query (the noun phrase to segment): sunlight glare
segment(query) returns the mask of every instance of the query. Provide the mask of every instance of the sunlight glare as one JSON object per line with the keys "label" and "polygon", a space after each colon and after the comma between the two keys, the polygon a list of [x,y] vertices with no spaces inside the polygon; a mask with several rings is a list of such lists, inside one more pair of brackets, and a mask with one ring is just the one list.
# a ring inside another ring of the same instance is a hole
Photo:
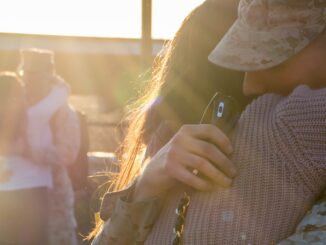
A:
{"label": "sunlight glare", "polygon": [[[58,35],[79,36],[116,37],[139,38],[141,35],[141,0],[58,0],[54,1],[46,0],[7,0],[2,2],[2,13],[0,19],[0,32],[17,33]],[[153,0],[153,38],[171,38],[177,29],[185,16],[189,13],[191,9],[205,0]]]}
{"label": "sunlight glare", "polygon": [[190,12],[194,8],[205,1],[203,0],[153,0],[153,25],[152,30],[153,38],[167,38],[165,37],[171,38],[180,26],[183,20]]}

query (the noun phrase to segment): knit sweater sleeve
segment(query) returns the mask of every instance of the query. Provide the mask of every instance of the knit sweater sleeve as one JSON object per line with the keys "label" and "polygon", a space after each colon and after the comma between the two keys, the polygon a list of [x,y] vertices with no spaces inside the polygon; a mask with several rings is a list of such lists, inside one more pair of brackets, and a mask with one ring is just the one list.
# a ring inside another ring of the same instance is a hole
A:
{"label": "knit sweater sleeve", "polygon": [[292,94],[282,100],[278,105],[276,111],[278,122],[281,128],[280,137],[284,137],[289,149],[289,154],[293,154],[297,157],[295,166],[290,167],[299,174],[297,176],[301,181],[303,180],[307,188],[311,191],[316,192],[320,192],[322,188],[326,185],[326,103],[326,88],[315,90],[303,85],[296,88]]}

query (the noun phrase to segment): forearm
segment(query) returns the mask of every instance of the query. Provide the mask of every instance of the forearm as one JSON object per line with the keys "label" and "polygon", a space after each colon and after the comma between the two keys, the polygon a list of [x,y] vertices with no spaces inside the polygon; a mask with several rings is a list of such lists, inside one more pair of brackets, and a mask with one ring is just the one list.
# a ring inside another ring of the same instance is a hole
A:
{"label": "forearm", "polygon": [[101,210],[101,217],[105,222],[92,244],[116,244],[120,245],[125,244],[137,244],[145,241],[147,236],[151,230],[160,212],[161,201],[157,198],[151,198],[141,201],[130,200],[130,194],[134,189],[134,185],[125,190],[119,192],[106,194],[103,200]]}

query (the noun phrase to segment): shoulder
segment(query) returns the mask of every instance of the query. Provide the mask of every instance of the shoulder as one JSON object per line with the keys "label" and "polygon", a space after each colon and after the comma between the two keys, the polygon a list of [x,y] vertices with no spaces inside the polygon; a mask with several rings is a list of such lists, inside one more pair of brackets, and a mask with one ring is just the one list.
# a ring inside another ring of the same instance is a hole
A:
{"label": "shoulder", "polygon": [[289,96],[283,98],[278,104],[276,108],[276,114],[277,122],[283,127],[293,132],[297,139],[306,141],[308,138],[313,141],[317,139],[325,139],[325,135],[323,133],[326,129],[326,88],[318,89],[312,89],[304,85],[301,85],[294,90]]}
{"label": "shoulder", "polygon": [[273,94],[267,94],[259,97],[248,106],[243,114],[251,118],[265,118],[267,117],[283,128],[291,128],[294,130],[301,130],[308,125],[317,124],[319,128],[326,127],[326,88],[318,89],[312,89],[305,85],[300,85],[290,94],[287,96],[281,96]]}
{"label": "shoulder", "polygon": [[307,98],[311,96],[326,96],[326,87],[318,89],[313,89],[306,85],[301,85],[294,89],[294,90],[290,95],[289,97],[295,97],[297,96]]}
{"label": "shoulder", "polygon": [[[326,108],[326,88],[316,89],[312,89],[305,85],[301,85],[294,89],[292,93],[287,96],[282,96],[274,94],[266,94],[259,97],[250,104],[247,108],[247,110],[265,107],[265,108],[269,108],[274,109],[277,114],[291,110],[297,110],[299,113],[310,108],[312,106],[317,106],[321,109]],[[268,113],[268,110],[263,111]]]}
{"label": "shoulder", "polygon": [[281,114],[284,113],[293,112],[289,116],[301,115],[305,115],[305,117],[318,113],[325,112],[326,110],[326,88],[318,89],[312,89],[305,85],[301,85],[296,88],[289,96],[283,98],[278,105],[277,113]]}

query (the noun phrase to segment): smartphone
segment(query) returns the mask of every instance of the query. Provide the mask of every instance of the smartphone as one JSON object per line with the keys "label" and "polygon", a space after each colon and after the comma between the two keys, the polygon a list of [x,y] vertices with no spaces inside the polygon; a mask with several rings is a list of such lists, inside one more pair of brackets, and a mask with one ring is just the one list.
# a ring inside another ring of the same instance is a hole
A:
{"label": "smartphone", "polygon": [[[211,114],[210,123],[211,123],[219,128],[227,135],[234,129],[237,123],[240,116],[240,112],[238,104],[236,100],[232,97],[221,93],[216,93],[212,99],[208,107],[208,113],[204,113],[203,118],[204,123],[209,121],[209,110]],[[206,177],[201,174],[198,170],[194,169],[193,174],[197,175],[202,178],[207,179]]]}
{"label": "smartphone", "polygon": [[233,97],[225,95],[221,93],[218,93],[215,98],[213,102],[212,114],[211,119],[211,123],[215,125],[219,128],[227,135],[229,135],[229,134],[236,125],[240,115],[239,107],[237,102]]}
{"label": "smartphone", "polygon": [[[240,116],[240,112],[239,107],[237,102],[233,97],[225,95],[221,93],[218,93],[215,97],[212,104],[211,113],[211,123],[221,129],[228,137],[233,128],[234,129],[237,123]],[[209,179],[205,176],[203,176],[200,172],[199,176],[205,179]]]}

